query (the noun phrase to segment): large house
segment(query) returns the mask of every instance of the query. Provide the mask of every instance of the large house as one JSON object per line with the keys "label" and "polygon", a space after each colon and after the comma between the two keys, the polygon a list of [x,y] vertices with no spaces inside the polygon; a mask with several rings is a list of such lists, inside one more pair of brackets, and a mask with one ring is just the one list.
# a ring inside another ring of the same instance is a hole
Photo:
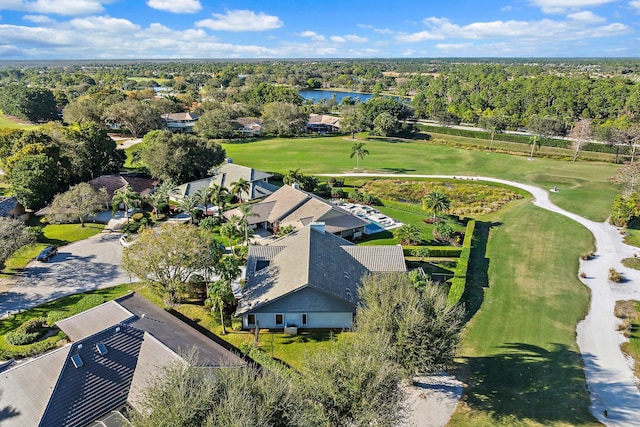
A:
{"label": "large house", "polygon": [[188,133],[193,132],[195,124],[199,117],[198,115],[190,112],[184,113],[172,113],[162,114],[161,117],[164,122],[164,126],[169,130],[175,132],[184,133]]}
{"label": "large house", "polygon": [[239,367],[247,365],[244,360],[164,310],[134,293],[56,323],[74,342],[39,357],[3,371],[0,378],[0,419],[3,427],[22,426],[53,426],[128,425],[119,411],[127,404],[141,411],[141,399],[149,383],[167,364],[181,360],[184,354],[195,350],[197,366],[206,367]]}
{"label": "large house", "polygon": [[246,201],[266,197],[279,188],[268,182],[268,179],[274,175],[241,165],[234,164],[231,159],[226,159],[225,163],[216,168],[212,176],[202,179],[185,183],[175,188],[169,195],[170,199],[176,201],[180,201],[188,196],[192,196],[198,192],[201,188],[208,188],[215,184],[224,187],[230,192],[234,183],[242,179],[250,183],[248,191],[241,193],[240,197]]}
{"label": "large house", "polygon": [[237,125],[237,131],[243,136],[259,136],[264,128],[263,120],[259,118],[251,117],[243,117],[235,119],[233,122]]}
{"label": "large house", "polygon": [[241,316],[243,329],[262,328],[284,329],[289,328],[351,328],[358,303],[358,288],[360,280],[369,273],[406,271],[402,248],[398,246],[358,246],[326,231],[324,223],[313,223],[295,232],[263,246],[253,246],[249,247],[246,275],[247,282],[242,290],[236,315]]}
{"label": "large house", "polygon": [[[291,226],[295,229],[299,229],[313,222],[324,222],[327,232],[346,238],[357,238],[361,236],[369,222],[340,207],[333,204],[311,193],[300,190],[296,184],[292,186],[284,185],[262,201],[251,205],[253,214],[246,219],[252,227],[259,227],[272,230],[283,226]],[[239,209],[225,211],[225,216],[230,217],[234,215],[241,216]]]}
{"label": "large house", "polygon": [[318,132],[325,133],[334,133],[340,131],[340,118],[335,116],[316,114],[310,114],[306,126],[308,131]]}

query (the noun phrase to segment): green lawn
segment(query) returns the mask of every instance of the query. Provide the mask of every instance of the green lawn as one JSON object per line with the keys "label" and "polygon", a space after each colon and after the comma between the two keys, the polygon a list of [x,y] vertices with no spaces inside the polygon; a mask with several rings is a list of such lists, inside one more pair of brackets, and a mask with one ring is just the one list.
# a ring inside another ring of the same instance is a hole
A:
{"label": "green lawn", "polygon": [[[365,145],[370,153],[360,163],[360,171],[380,173],[427,174],[443,174],[499,177],[549,188],[557,187],[559,191],[551,194],[551,200],[560,206],[590,219],[602,221],[607,217],[614,197],[619,191],[609,180],[618,166],[610,163],[581,161],[575,162],[539,158],[529,161],[528,157],[474,150],[469,150],[431,143],[427,141],[389,142],[382,140],[368,140]],[[291,169],[299,168],[305,174],[355,172],[355,160],[350,158],[353,139],[341,137],[314,137],[316,138],[270,139],[244,144],[223,144],[228,156],[233,158],[236,163],[267,171],[285,173]]]}
{"label": "green lawn", "polygon": [[21,124],[17,122],[10,119],[3,115],[0,115],[0,128],[24,129],[35,129],[39,127],[38,125],[29,124],[27,125]]}
{"label": "green lawn", "polygon": [[477,224],[479,236],[489,236],[485,254],[483,243],[476,243],[477,251],[472,258],[472,279],[465,297],[472,317],[465,328],[460,353],[460,371],[468,384],[463,400],[450,422],[453,426],[536,425],[596,425],[588,410],[590,402],[586,389],[581,357],[575,341],[575,327],[588,310],[589,292],[577,279],[579,254],[592,250],[592,237],[587,230],[571,220],[534,207],[529,200],[513,202],[505,209],[484,219]]}
{"label": "green lawn", "polygon": [[[6,277],[15,274],[26,267],[27,264],[36,257],[41,250],[48,245],[54,245],[59,246],[85,239],[100,233],[104,228],[104,224],[86,223],[84,228],[77,224],[48,224],[43,227],[43,237],[40,242],[24,246],[14,253],[6,262],[6,267],[0,274],[0,278]],[[33,219],[29,221],[28,225],[39,225],[39,219]]]}

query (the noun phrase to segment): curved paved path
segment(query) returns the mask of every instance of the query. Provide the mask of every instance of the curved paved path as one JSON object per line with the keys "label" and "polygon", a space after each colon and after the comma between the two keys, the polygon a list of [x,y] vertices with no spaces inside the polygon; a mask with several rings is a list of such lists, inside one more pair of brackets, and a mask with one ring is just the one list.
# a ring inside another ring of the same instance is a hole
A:
{"label": "curved paved path", "polygon": [[[456,176],[455,178],[502,183],[525,190],[533,195],[535,205],[567,217],[583,225],[593,234],[597,250],[594,259],[580,262],[580,270],[588,276],[582,280],[591,290],[591,302],[589,314],[577,325],[577,343],[580,349],[584,363],[584,369],[591,396],[591,411],[598,420],[607,425],[616,426],[631,426],[640,424],[640,393],[636,387],[637,381],[632,372],[632,362],[628,361],[620,349],[620,345],[624,339],[616,329],[618,321],[614,314],[615,302],[619,300],[640,300],[640,271],[624,267],[621,263],[622,259],[640,255],[640,249],[625,244],[619,230],[607,223],[594,222],[562,209],[552,203],[546,190],[530,185],[488,177],[472,177]],[[383,174],[352,173],[326,176],[350,176],[412,178],[454,178],[448,175]],[[625,283],[615,284],[608,281],[608,274],[610,267],[622,273],[626,279]],[[608,417],[604,417],[604,410],[608,411]]]}

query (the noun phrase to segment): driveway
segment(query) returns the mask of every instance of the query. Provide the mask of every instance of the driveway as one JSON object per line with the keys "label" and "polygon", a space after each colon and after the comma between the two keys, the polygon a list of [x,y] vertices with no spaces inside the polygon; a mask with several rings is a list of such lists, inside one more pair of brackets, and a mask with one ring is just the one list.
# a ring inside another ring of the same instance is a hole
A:
{"label": "driveway", "polygon": [[10,285],[7,291],[0,294],[0,317],[4,317],[10,312],[26,309],[60,297],[90,290],[108,287],[124,283],[128,283],[133,279],[120,268],[123,250],[119,242],[120,233],[102,233],[96,236],[64,246],[60,247],[58,253],[47,262],[32,261],[26,268],[21,276]]}

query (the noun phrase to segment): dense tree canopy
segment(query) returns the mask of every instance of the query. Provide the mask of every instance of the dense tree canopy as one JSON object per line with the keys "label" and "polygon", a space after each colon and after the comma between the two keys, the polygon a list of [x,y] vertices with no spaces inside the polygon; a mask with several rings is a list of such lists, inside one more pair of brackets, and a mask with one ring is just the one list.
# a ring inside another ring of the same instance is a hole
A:
{"label": "dense tree canopy", "polygon": [[176,134],[166,131],[153,131],[144,136],[144,147],[142,153],[142,159],[152,175],[162,179],[178,183],[182,183],[208,176],[207,172],[224,161],[225,155],[224,149],[218,144],[205,138],[186,134]]}
{"label": "dense tree canopy", "polygon": [[8,178],[12,186],[14,192],[19,202],[28,208],[36,210],[42,207],[53,198],[58,191],[60,186],[59,171],[57,163],[53,158],[41,153],[42,154],[26,155],[20,158],[13,166],[11,170],[8,174]]}
{"label": "dense tree canopy", "polygon": [[35,238],[33,234],[26,229],[23,221],[10,218],[0,217],[0,240],[2,243],[0,246],[0,271],[4,268],[6,260],[19,248],[29,243],[35,242]]}
{"label": "dense tree canopy", "polygon": [[52,91],[48,89],[18,85],[11,85],[4,87],[0,87],[0,110],[6,114],[16,116],[22,119],[34,122],[53,120],[57,120],[56,105],[56,101]]}

